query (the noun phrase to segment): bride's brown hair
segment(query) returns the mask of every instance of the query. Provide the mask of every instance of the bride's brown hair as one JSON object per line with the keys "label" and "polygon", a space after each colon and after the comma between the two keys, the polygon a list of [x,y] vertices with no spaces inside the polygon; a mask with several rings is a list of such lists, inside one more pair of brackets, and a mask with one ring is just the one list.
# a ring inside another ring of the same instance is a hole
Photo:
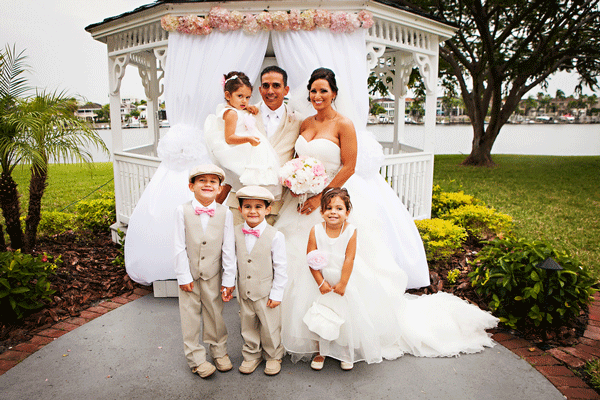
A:
{"label": "bride's brown hair", "polygon": [[[335,73],[331,70],[327,68],[318,68],[312,72],[311,76],[309,79],[307,87],[308,91],[310,92],[312,84],[317,80],[322,79],[327,81],[333,93],[337,95],[338,91],[337,83],[336,82]],[[310,103],[310,94],[308,100]]]}
{"label": "bride's brown hair", "polygon": [[332,188],[326,188],[322,193],[321,202],[320,207],[321,205],[321,212],[325,211],[326,207],[331,201],[335,197],[339,197],[344,203],[348,212],[350,212],[352,208],[352,203],[351,205],[350,197],[346,189],[338,187],[334,187]]}

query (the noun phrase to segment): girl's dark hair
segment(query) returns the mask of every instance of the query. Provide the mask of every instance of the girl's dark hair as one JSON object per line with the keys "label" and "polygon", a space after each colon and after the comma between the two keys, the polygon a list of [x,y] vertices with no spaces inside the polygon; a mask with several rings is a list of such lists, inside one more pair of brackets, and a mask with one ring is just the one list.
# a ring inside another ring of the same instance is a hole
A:
{"label": "girl's dark hair", "polygon": [[[337,95],[338,89],[336,81],[335,74],[332,70],[325,68],[318,68],[312,72],[311,76],[308,82],[307,88],[310,93],[312,84],[317,80],[322,79],[326,80],[328,82],[331,89],[333,93]],[[309,100],[310,102],[310,95]]]}
{"label": "girl's dark hair", "polygon": [[243,86],[248,86],[252,91],[252,85],[248,77],[245,73],[236,71],[232,71],[224,75],[225,84],[223,89],[231,94]]}
{"label": "girl's dark hair", "polygon": [[350,212],[352,208],[352,203],[351,205],[350,197],[346,189],[338,187],[332,188],[326,188],[322,193],[321,202],[320,207],[321,205],[321,212],[324,212],[327,206],[332,200],[335,197],[339,197],[344,203],[348,212]]}

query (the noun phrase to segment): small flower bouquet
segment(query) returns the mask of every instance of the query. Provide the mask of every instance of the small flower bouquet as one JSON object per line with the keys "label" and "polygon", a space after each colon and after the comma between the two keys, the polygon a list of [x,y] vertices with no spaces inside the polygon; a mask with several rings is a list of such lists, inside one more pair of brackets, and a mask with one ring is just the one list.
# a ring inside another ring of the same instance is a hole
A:
{"label": "small flower bouquet", "polygon": [[328,265],[328,261],[327,254],[320,250],[313,250],[307,254],[307,262],[310,268],[314,270],[321,270]]}
{"label": "small flower bouquet", "polygon": [[289,189],[294,193],[298,195],[302,195],[304,202],[308,194],[316,194],[321,192],[326,186],[328,182],[328,177],[322,163],[313,157],[301,157],[290,160],[281,167],[279,175],[281,184]]}

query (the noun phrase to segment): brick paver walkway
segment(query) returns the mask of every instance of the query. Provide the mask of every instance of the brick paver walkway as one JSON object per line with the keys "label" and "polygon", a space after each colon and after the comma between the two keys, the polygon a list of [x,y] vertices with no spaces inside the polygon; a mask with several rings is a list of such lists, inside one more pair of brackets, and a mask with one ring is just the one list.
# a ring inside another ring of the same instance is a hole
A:
{"label": "brick paver walkway", "polygon": [[[596,293],[594,302],[589,306],[589,317],[587,329],[577,345],[570,347],[559,347],[544,352],[529,342],[505,332],[492,331],[494,340],[513,352],[523,358],[541,373],[569,400],[600,400],[600,396],[581,379],[568,368],[579,368],[589,361],[600,358],[600,293]],[[51,327],[35,334],[30,341],[18,345],[0,355],[0,376],[39,349],[57,338],[98,317],[112,310],[150,293],[150,290],[138,288],[130,295],[125,297],[119,296],[102,302],[81,312],[80,317],[73,317],[55,324]]]}

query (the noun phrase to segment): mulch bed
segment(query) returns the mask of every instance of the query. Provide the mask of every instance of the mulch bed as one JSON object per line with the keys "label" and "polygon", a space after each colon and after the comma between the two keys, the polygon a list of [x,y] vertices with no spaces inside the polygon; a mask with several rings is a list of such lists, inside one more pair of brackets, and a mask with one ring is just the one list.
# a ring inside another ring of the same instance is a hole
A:
{"label": "mulch bed", "polygon": [[44,308],[25,317],[21,321],[0,322],[0,354],[12,347],[29,340],[34,334],[50,327],[55,323],[69,318],[79,316],[80,312],[96,304],[102,300],[125,294],[131,294],[136,287],[143,287],[130,280],[124,267],[113,262],[117,256],[122,255],[120,248],[112,242],[110,233],[99,233],[89,232],[81,233],[67,232],[53,237],[40,238],[35,250],[37,254],[45,253],[56,257],[61,255],[63,263],[58,265],[57,274],[51,278],[52,288],[56,291],[53,295],[53,301],[47,303]]}
{"label": "mulch bed", "polygon": [[[1,323],[0,328],[0,354],[17,344],[28,341],[35,333],[48,328],[56,322],[76,316],[82,311],[104,299],[131,294],[135,288],[142,287],[131,280],[122,265],[113,262],[114,258],[122,255],[120,247],[113,243],[109,233],[80,233],[68,232],[51,237],[41,238],[36,248],[37,253],[45,253],[55,256],[62,255],[63,262],[57,270],[56,276],[52,278],[52,287],[56,291],[51,302],[39,311],[27,316],[20,321],[11,324]],[[482,247],[478,242],[466,243],[462,250],[445,262],[430,263],[431,286],[415,290],[408,290],[413,294],[428,294],[445,291],[467,300],[487,311],[487,305],[477,294],[470,285],[467,275],[470,270],[467,260],[473,260]],[[512,333],[533,343],[542,349],[572,345],[582,335],[587,323],[587,315],[583,313],[573,326],[561,327],[558,331],[541,333],[532,328]],[[453,285],[447,281],[448,271],[458,268],[462,272]]]}

